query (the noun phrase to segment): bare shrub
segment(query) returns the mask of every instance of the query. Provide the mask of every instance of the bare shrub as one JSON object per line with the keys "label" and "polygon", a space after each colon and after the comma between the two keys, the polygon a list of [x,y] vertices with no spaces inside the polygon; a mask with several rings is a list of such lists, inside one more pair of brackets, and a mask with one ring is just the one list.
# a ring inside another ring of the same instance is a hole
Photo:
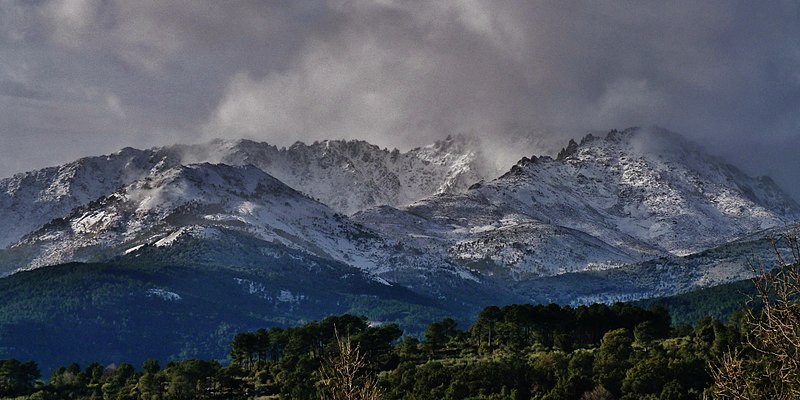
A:
{"label": "bare shrub", "polygon": [[797,226],[787,233],[773,240],[773,247],[778,265],[773,271],[763,271],[753,280],[757,291],[743,320],[744,348],[740,351],[729,352],[711,370],[715,382],[710,391],[713,397],[719,399],[800,399],[800,303],[800,243]]}
{"label": "bare shrub", "polygon": [[382,396],[382,391],[374,377],[366,373],[367,364],[358,344],[354,344],[349,336],[345,337],[340,336],[338,330],[335,330],[337,353],[326,358],[318,372],[320,377],[319,390],[321,400],[379,400]]}

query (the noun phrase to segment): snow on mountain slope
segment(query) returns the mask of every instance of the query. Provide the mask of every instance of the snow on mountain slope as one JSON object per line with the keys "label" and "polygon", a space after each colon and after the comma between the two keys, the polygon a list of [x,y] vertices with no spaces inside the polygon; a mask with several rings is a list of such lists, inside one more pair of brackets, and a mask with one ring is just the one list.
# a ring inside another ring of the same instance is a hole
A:
{"label": "snow on mountain slope", "polygon": [[680,255],[688,254],[725,243],[745,234],[790,222],[800,216],[800,207],[769,180],[750,178],[734,167],[706,154],[702,149],[673,133],[658,129],[630,129],[622,132],[611,131],[606,138],[585,137],[579,145],[573,142],[561,152],[556,160],[546,158],[524,161],[509,173],[486,187],[487,196],[499,197],[532,215],[544,216],[552,223],[580,230],[616,245],[625,243],[627,235],[659,251]]}
{"label": "snow on mountain slope", "polygon": [[155,170],[179,164],[179,160],[175,157],[171,163],[163,157],[154,157],[153,152],[127,148],[111,155],[85,158],[59,166],[18,174],[0,181],[0,219],[4,224],[4,229],[0,233],[0,249],[6,247],[28,233],[40,227],[51,220],[68,215],[72,209],[86,204],[111,193],[119,187],[146,176]]}
{"label": "snow on mountain slope", "polygon": [[[712,248],[751,233],[792,222],[800,215],[799,207],[767,178],[751,178],[676,135],[660,130],[629,129],[623,132],[613,131],[603,138],[588,136],[579,143],[573,141],[556,157],[524,158],[504,175],[490,182],[481,182],[492,169],[475,140],[459,136],[406,152],[391,151],[359,141],[326,141],[281,148],[248,141],[215,141],[198,145],[180,145],[148,150],[125,149],[110,156],[87,158],[59,167],[22,174],[0,181],[0,218],[10,229],[0,234],[0,243],[13,244],[0,252],[0,273],[72,261],[103,261],[121,257],[135,257],[145,249],[177,247],[175,254],[192,251],[181,247],[188,237],[227,246],[238,246],[219,232],[233,230],[256,239],[359,268],[377,280],[398,283],[426,295],[443,296],[474,291],[479,285],[486,295],[511,296],[505,286],[573,272],[611,270],[660,257],[674,257]],[[269,264],[269,253],[248,262]],[[349,217],[339,213],[364,209]],[[709,273],[724,275],[718,268]],[[524,288],[515,295],[527,296]]]}
{"label": "snow on mountain slope", "polygon": [[676,135],[662,130],[629,129],[623,132],[612,131],[606,138],[585,137],[580,144],[573,141],[554,159],[547,157],[523,159],[506,174],[492,182],[473,186],[468,192],[429,197],[401,210],[375,209],[354,215],[356,221],[426,252],[446,253],[449,260],[487,272],[504,271],[517,279],[591,269],[602,269],[665,255],[683,255],[720,245],[752,232],[788,223],[798,218],[800,207],[769,180],[751,178]]}
{"label": "snow on mountain slope", "polygon": [[143,150],[127,148],[111,155],[85,158],[60,166],[18,174],[0,181],[0,219],[7,228],[0,233],[0,250],[53,219],[66,217],[72,210],[112,193],[119,188],[154,173],[185,164],[209,162],[236,165],[254,165],[292,187],[320,200],[340,212],[349,213],[377,205],[402,205],[433,194],[463,190],[473,183],[500,172],[482,156],[477,141],[464,136],[454,136],[427,146],[405,152],[389,151],[362,141],[324,141],[307,145],[299,142],[288,148],[278,148],[268,144],[244,140],[228,141],[218,140],[196,145],[179,145]]}
{"label": "snow on mountain slope", "polygon": [[375,265],[362,255],[364,243],[375,236],[323,205],[292,189],[254,166],[237,167],[207,164],[180,166],[155,172],[85,206],[75,209],[67,218],[55,220],[11,246],[6,252],[6,257],[21,261],[25,269],[71,261],[97,260],[134,252],[143,245],[168,246],[183,235],[203,237],[213,236],[220,227],[244,231],[261,239],[355,266],[368,271],[376,269]]}
{"label": "snow on mountain slope", "polygon": [[723,245],[686,256],[670,256],[658,258],[639,263],[629,264],[619,268],[595,271],[587,271],[515,282],[511,285],[517,293],[526,293],[533,302],[554,303],[577,305],[599,302],[608,304],[616,302],[668,296],[717,285],[753,278],[762,269],[769,270],[777,266],[775,250],[781,252],[787,261],[791,259],[791,249],[784,237],[795,233],[785,227],[777,227],[755,233]]}
{"label": "snow on mountain slope", "polygon": [[474,183],[500,174],[496,166],[486,159],[477,140],[466,136],[457,135],[424,147],[416,148],[405,152],[383,149],[363,141],[328,140],[307,145],[299,142],[287,148],[278,148],[265,143],[259,143],[245,140],[233,141],[214,141],[206,145],[188,146],[181,149],[188,162],[209,161],[235,165],[255,165],[290,186],[319,200],[340,212],[349,214],[379,205],[405,206],[418,199],[440,193],[451,193],[464,190]]}
{"label": "snow on mountain slope", "polygon": [[[185,165],[157,171],[85,206],[77,208],[65,218],[57,218],[0,252],[0,274],[71,262],[111,262],[129,260],[151,253],[156,249],[170,249],[170,261],[176,265],[195,265],[199,262],[217,268],[239,268],[257,266],[268,270],[276,268],[280,261],[274,257],[274,248],[285,248],[296,254],[306,254],[357,268],[373,280],[383,284],[397,283],[424,295],[445,299],[449,302],[469,302],[472,295],[482,293],[480,298],[512,299],[515,295],[489,282],[481,282],[472,274],[438,255],[409,252],[402,242],[384,239],[381,235],[352,222],[349,218],[291,188],[254,166],[233,166],[205,163]],[[206,250],[201,256],[226,254],[215,259],[197,260],[197,242],[212,247],[213,251]],[[270,243],[256,254],[251,251],[245,254],[241,244],[245,243]]]}
{"label": "snow on mountain slope", "polygon": [[[495,276],[500,279],[517,280],[596,268],[600,269],[613,267],[642,259],[577,230],[543,223],[529,216],[506,209],[500,204],[493,204],[479,193],[472,190],[460,196],[441,196],[418,203],[405,210],[400,210],[389,207],[371,209],[354,215],[354,220],[405,246],[408,254],[424,254],[430,257],[436,256],[450,263],[463,266],[479,276]],[[435,210],[420,204],[436,204]]]}

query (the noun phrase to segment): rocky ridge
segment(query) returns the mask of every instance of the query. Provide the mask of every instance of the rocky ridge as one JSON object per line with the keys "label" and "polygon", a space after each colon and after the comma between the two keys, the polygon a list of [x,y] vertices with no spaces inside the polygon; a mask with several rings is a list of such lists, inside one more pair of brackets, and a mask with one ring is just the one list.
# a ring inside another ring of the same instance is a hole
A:
{"label": "rocky ridge", "polygon": [[[443,299],[466,287],[482,286],[499,297],[525,297],[526,285],[517,285],[519,292],[513,295],[502,287],[572,273],[613,270],[635,270],[638,277],[652,259],[674,259],[722,246],[739,238],[797,221],[800,207],[768,178],[753,178],[705,152],[701,147],[665,130],[634,128],[571,142],[554,157],[525,157],[499,178],[486,181],[490,169],[475,140],[459,136],[406,152],[392,151],[358,141],[325,141],[282,148],[248,141],[214,141],[199,145],[182,145],[146,150],[125,149],[113,155],[83,159],[58,167],[22,174],[0,181],[0,209],[10,228],[2,238],[7,248],[0,251],[0,266],[5,273],[73,261],[103,261],[137,256],[147,249],[183,245],[182,237],[236,246],[226,239],[227,231],[360,269],[378,283],[401,285]],[[673,290],[684,290],[695,284],[724,282],[724,272],[706,260],[693,271],[672,269],[689,277]],[[239,260],[249,265],[270,265],[268,250],[256,260]],[[654,283],[653,293],[669,293],[670,288]],[[640,285],[636,297],[650,290]],[[741,270],[731,271],[731,277],[741,277]]]}

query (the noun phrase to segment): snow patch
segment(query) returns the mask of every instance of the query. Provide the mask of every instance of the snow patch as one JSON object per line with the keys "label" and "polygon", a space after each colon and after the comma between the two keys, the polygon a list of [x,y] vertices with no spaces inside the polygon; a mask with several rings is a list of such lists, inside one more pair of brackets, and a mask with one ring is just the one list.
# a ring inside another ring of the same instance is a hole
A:
{"label": "snow patch", "polygon": [[150,288],[152,289],[147,289],[145,293],[149,297],[156,297],[166,301],[179,301],[183,298],[177,293],[158,288]]}
{"label": "snow patch", "polygon": [[123,255],[126,255],[134,252],[140,249],[145,246],[145,244],[142,244],[135,246],[124,251],[123,250]]}

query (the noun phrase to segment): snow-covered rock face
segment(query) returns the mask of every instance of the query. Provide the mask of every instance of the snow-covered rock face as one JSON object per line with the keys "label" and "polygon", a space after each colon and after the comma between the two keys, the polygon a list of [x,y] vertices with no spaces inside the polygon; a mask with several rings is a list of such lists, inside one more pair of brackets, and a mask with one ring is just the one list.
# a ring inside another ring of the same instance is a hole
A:
{"label": "snow-covered rock face", "polygon": [[[632,129],[570,143],[555,157],[526,157],[497,179],[484,182],[495,171],[475,141],[461,135],[403,153],[384,149],[359,141],[326,141],[281,148],[248,141],[214,141],[199,145],[180,145],[148,150],[125,149],[109,156],[86,158],[61,166],[18,175],[0,181],[0,219],[6,226],[0,237],[0,273],[72,261],[100,261],[140,255],[152,249],[178,249],[172,255],[192,251],[182,245],[202,241],[237,253],[236,235],[356,267],[381,283],[398,283],[433,296],[445,296],[448,289],[478,285],[495,288],[529,282],[535,278],[585,271],[618,270],[620,266],[639,265],[654,258],[680,256],[715,247],[754,232],[796,221],[800,214],[798,206],[767,178],[751,178],[672,133],[655,130]],[[247,265],[269,265],[270,252],[248,254]],[[684,280],[684,288],[702,280],[704,271],[693,271],[693,280]],[[713,270],[715,283],[725,274]],[[649,288],[637,288],[637,293],[648,293]]]}
{"label": "snow-covered rock face", "polygon": [[217,140],[197,145],[178,145],[147,150],[125,149],[107,156],[85,158],[60,166],[20,174],[0,180],[0,219],[5,225],[0,234],[0,249],[7,247],[28,233],[57,218],[64,218],[75,208],[109,195],[119,188],[153,174],[181,165],[209,162],[238,166],[253,165],[290,186],[328,205],[338,212],[348,214],[377,205],[406,205],[418,199],[439,193],[450,193],[465,189],[474,182],[499,175],[497,168],[485,159],[476,140],[463,136],[454,136],[428,146],[402,152],[383,149],[362,141],[324,141],[307,145],[299,142],[288,148],[278,148],[269,144],[243,140],[229,141]]}
{"label": "snow-covered rock face", "polygon": [[477,181],[499,175],[499,171],[485,159],[477,140],[458,135],[433,144],[405,152],[383,149],[362,141],[332,141],[328,140],[307,145],[299,142],[287,148],[278,149],[265,143],[258,143],[249,141],[217,142],[216,157],[205,153],[203,148],[187,147],[184,153],[188,160],[218,158],[212,161],[233,165],[254,165],[294,188],[324,203],[342,213],[349,214],[379,205],[401,206],[431,195],[462,191]]}
{"label": "snow-covered rock face", "polygon": [[698,147],[675,134],[661,130],[632,129],[622,132],[611,131],[606,138],[586,137],[577,145],[566,148],[556,160],[545,158],[524,162],[518,168],[482,190],[486,196],[499,196],[508,203],[513,203],[530,215],[540,215],[555,224],[581,230],[614,245],[624,245],[631,238],[657,251],[683,255],[722,244],[745,234],[790,222],[800,215],[798,205],[767,179],[753,179],[731,166],[708,155]]}
{"label": "snow-covered rock face", "polygon": [[164,154],[161,158],[154,157],[151,151],[144,151],[127,148],[108,156],[85,158],[60,166],[19,174],[0,180],[0,219],[4,224],[4,228],[0,232],[0,249],[6,247],[28,233],[57,218],[65,217],[75,208],[87,204],[111,193],[119,187],[147,176],[152,171],[179,164],[179,159]]}
{"label": "snow-covered rock face", "polygon": [[369,270],[375,267],[361,257],[359,238],[370,235],[328,207],[307,197],[253,166],[237,167],[207,164],[180,166],[153,173],[122,188],[106,197],[74,210],[68,217],[39,229],[12,246],[10,252],[24,253],[22,267],[31,268],[70,261],[87,261],[103,255],[107,257],[134,253],[143,246],[170,246],[185,235],[204,238],[215,237],[218,228],[240,230],[263,240],[302,250],[321,257],[342,261]]}
{"label": "snow-covered rock face", "polygon": [[604,269],[666,255],[685,255],[720,245],[752,232],[788,223],[799,218],[798,205],[767,179],[750,178],[735,168],[707,155],[699,148],[676,135],[665,131],[631,129],[623,132],[612,131],[606,138],[585,137],[580,144],[573,141],[555,158],[543,157],[522,160],[503,176],[491,182],[473,187],[467,192],[426,198],[400,210],[376,209],[355,215],[355,219],[364,225],[428,252],[446,253],[448,259],[490,273],[497,268],[518,279],[591,269]]}

